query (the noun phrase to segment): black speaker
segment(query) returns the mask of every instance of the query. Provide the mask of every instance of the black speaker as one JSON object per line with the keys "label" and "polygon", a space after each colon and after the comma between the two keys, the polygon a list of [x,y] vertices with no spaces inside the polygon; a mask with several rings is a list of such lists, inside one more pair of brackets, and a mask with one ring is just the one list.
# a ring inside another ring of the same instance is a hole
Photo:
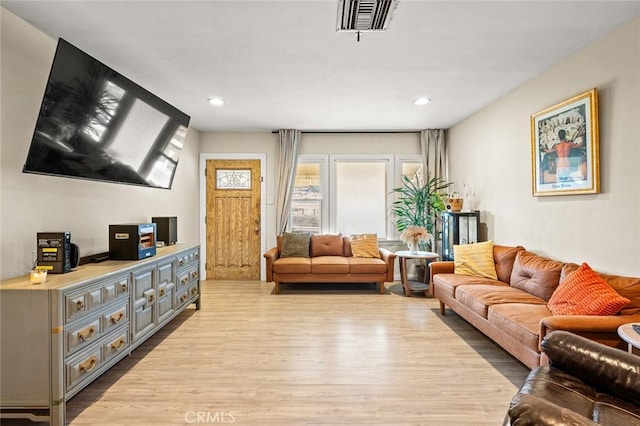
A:
{"label": "black speaker", "polygon": [[162,241],[166,245],[171,245],[177,243],[177,217],[152,217],[152,223],[155,223],[157,228],[157,241]]}
{"label": "black speaker", "polygon": [[37,232],[37,264],[39,268],[46,269],[49,273],[60,274],[70,272],[73,266],[72,251],[71,235],[70,232]]}

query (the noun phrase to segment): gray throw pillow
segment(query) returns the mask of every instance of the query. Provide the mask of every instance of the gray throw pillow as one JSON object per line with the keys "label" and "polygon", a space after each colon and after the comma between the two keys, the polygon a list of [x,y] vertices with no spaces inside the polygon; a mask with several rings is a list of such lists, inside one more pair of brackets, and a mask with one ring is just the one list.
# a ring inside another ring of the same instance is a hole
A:
{"label": "gray throw pillow", "polygon": [[309,249],[310,233],[292,233],[284,232],[282,235],[282,247],[280,257],[302,257],[309,258]]}

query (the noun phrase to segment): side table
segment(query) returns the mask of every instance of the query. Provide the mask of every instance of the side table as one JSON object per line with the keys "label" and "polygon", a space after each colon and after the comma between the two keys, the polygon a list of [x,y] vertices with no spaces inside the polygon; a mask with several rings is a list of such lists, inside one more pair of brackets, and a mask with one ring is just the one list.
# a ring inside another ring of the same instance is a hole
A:
{"label": "side table", "polygon": [[627,342],[628,346],[628,352],[633,354],[633,347],[640,349],[640,334],[633,329],[633,325],[636,324],[640,325],[640,323],[628,323],[620,326],[617,331],[620,338]]}
{"label": "side table", "polygon": [[423,282],[409,280],[407,276],[407,259],[417,259],[429,261],[439,258],[439,254],[432,252],[425,252],[423,251],[413,252],[405,250],[394,252],[398,258],[401,277],[401,280],[405,294],[405,296],[410,297],[413,290],[414,291],[423,291],[426,293],[429,289],[428,276],[429,278],[428,270],[425,269],[425,274]]}

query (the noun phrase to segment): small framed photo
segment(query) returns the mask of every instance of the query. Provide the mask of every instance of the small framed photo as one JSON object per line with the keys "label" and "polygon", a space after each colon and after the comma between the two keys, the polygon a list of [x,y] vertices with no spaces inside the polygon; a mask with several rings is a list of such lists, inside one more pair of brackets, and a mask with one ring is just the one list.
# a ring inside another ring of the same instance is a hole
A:
{"label": "small framed photo", "polygon": [[600,192],[599,171],[599,140],[597,91],[595,88],[531,115],[532,192],[533,196],[569,195],[576,194],[594,194]]}

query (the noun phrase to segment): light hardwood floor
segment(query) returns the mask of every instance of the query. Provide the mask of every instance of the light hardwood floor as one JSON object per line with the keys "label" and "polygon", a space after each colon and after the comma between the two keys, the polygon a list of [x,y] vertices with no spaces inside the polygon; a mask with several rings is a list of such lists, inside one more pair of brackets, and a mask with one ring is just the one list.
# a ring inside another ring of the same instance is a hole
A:
{"label": "light hardwood floor", "polygon": [[282,295],[271,295],[273,284],[261,282],[204,281],[202,285],[202,309],[198,312],[191,308],[67,403],[67,417],[71,425],[166,425],[189,424],[288,425],[500,425],[510,400],[528,373],[528,369],[451,311],[441,317],[436,299],[402,296],[400,284],[393,284],[385,295],[380,295],[374,285],[282,286]]}

